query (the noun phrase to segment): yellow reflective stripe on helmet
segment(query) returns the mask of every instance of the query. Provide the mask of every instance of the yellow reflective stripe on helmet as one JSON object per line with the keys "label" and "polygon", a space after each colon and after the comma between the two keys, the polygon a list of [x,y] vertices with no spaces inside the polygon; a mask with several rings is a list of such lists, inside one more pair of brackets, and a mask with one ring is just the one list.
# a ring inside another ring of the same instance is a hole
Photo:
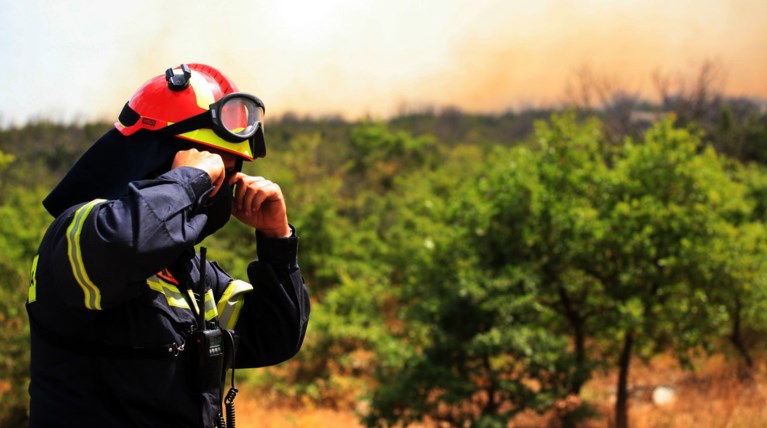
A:
{"label": "yellow reflective stripe on helmet", "polygon": [[209,110],[211,105],[216,101],[211,84],[199,73],[193,70],[189,82],[193,89],[196,97],[197,106],[204,110]]}
{"label": "yellow reflective stripe on helmet", "polygon": [[253,155],[250,144],[247,140],[240,142],[229,142],[218,136],[212,129],[206,128],[201,128],[199,129],[180,134],[177,136],[206,145],[221,149],[228,152],[242,156],[252,161]]}
{"label": "yellow reflective stripe on helmet", "polygon": [[31,271],[30,276],[30,282],[28,292],[28,303],[32,303],[36,301],[36,273],[39,255],[35,255],[33,259]]}
{"label": "yellow reflective stripe on helmet", "polygon": [[190,307],[183,295],[177,287],[176,285],[163,280],[156,275],[154,275],[146,280],[149,288],[162,294],[165,296],[170,306],[186,309],[190,309]]}
{"label": "yellow reflective stripe on helmet", "polygon": [[229,284],[218,302],[219,326],[225,329],[233,329],[236,324],[239,317],[240,311],[244,303],[244,295],[253,290],[253,286],[246,282],[239,280],[232,280]]}
{"label": "yellow reflective stripe on helmet", "polygon": [[102,310],[101,303],[101,295],[97,286],[92,282],[87,274],[83,261],[80,244],[80,237],[83,225],[92,208],[97,204],[106,201],[103,199],[96,199],[82,206],[75,212],[73,220],[67,230],[68,257],[74,277],[84,292],[84,304],[87,309],[96,310]]}

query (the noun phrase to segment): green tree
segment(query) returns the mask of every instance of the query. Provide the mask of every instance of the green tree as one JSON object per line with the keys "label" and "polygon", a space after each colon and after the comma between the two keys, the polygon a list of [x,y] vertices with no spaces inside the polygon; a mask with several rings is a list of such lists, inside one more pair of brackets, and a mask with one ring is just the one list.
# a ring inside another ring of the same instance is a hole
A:
{"label": "green tree", "polygon": [[395,178],[400,174],[432,165],[438,160],[440,156],[435,138],[428,136],[415,137],[405,131],[393,131],[385,123],[363,123],[350,129],[350,165],[349,170],[353,183],[363,183],[378,192],[392,190]]}
{"label": "green tree", "polygon": [[765,190],[767,186],[767,176],[763,166],[754,164],[743,167],[734,163],[733,170],[736,180],[746,187],[746,202],[749,206],[749,217],[733,216],[731,226],[724,230],[724,239],[719,240],[711,252],[715,260],[711,272],[719,278],[720,286],[716,288],[712,304],[726,310],[729,323],[728,339],[739,355],[747,368],[752,368],[754,363],[752,349],[756,344],[754,339],[762,335],[767,328],[767,287],[765,271],[767,267],[767,229],[765,229]]}
{"label": "green tree", "polygon": [[[477,252],[483,268],[489,275],[502,276],[512,268],[525,269],[536,284],[536,301],[548,310],[550,315],[542,320],[549,331],[570,338],[574,351],[566,352],[570,364],[558,387],[577,398],[595,363],[589,356],[586,347],[587,339],[595,337],[601,329],[606,301],[602,283],[592,277],[576,263],[592,251],[595,242],[604,231],[597,217],[605,183],[609,181],[609,153],[604,153],[610,146],[603,137],[601,124],[594,119],[578,125],[570,113],[563,116],[553,116],[549,123],[538,122],[532,148],[521,148],[505,155],[500,151],[488,171],[476,187],[478,194],[490,207],[486,213],[472,214],[467,220],[473,230],[482,231],[473,235],[467,244]],[[571,424],[588,412],[587,408],[570,408],[561,415],[564,425]]]}
{"label": "green tree", "polygon": [[681,357],[688,351],[707,344],[723,319],[709,302],[714,291],[722,279],[710,271],[717,264],[712,250],[718,241],[728,239],[729,218],[746,215],[748,207],[743,203],[744,188],[729,177],[722,161],[712,149],[704,149],[699,137],[686,130],[675,128],[671,120],[665,120],[654,125],[646,134],[642,144],[626,143],[612,170],[612,178],[602,190],[604,200],[598,206],[598,216],[602,231],[592,251],[585,254],[578,266],[600,282],[611,303],[605,322],[613,343],[621,343],[616,351],[619,371],[616,406],[616,427],[628,427],[628,375],[632,356],[636,353],[651,355],[664,347],[672,346]]}
{"label": "green tree", "polygon": [[491,270],[474,244],[477,235],[484,237],[490,234],[491,202],[474,185],[477,174],[487,166],[488,159],[461,146],[452,151],[440,169],[400,179],[399,223],[390,231],[387,240],[399,255],[390,259],[401,282],[396,302],[401,326],[389,329],[397,340],[397,352],[383,348],[376,376],[377,382],[366,423],[370,426],[400,422],[429,421],[453,425],[504,426],[517,413],[526,409],[544,410],[568,392],[562,387],[570,366],[566,336],[552,335],[547,326],[554,313],[536,300],[538,285],[525,266],[506,266],[502,269]]}

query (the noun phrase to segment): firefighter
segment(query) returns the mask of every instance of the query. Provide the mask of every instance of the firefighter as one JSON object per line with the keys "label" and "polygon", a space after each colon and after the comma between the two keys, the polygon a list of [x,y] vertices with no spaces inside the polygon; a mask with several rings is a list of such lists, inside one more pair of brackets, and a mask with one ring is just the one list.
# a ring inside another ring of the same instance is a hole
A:
{"label": "firefighter", "polygon": [[[243,162],[266,156],[263,121],[265,107],[259,98],[239,91],[229,79],[215,68],[201,64],[182,64],[144,83],[125,105],[114,127],[92,145],[42,203],[55,219],[45,233],[34,261],[27,306],[31,332],[30,427],[210,427],[226,425],[221,409],[228,369],[261,367],[285,361],[297,353],[303,341],[310,310],[308,293],[297,262],[298,237],[287,219],[285,199],[279,186],[264,178],[248,176],[241,171]],[[214,262],[207,261],[201,241],[223,227],[231,216],[253,228],[258,252],[247,268],[247,280],[234,279]]]}

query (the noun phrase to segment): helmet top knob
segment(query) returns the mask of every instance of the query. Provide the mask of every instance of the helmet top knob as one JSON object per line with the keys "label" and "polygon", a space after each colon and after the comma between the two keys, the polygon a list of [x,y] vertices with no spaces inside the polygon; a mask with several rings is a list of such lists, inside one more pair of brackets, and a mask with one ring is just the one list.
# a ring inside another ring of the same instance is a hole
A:
{"label": "helmet top knob", "polygon": [[173,68],[168,68],[165,74],[166,80],[168,84],[168,88],[174,91],[181,91],[185,89],[189,86],[189,80],[191,77],[191,70],[187,64],[181,64],[182,74],[176,75],[174,72]]}

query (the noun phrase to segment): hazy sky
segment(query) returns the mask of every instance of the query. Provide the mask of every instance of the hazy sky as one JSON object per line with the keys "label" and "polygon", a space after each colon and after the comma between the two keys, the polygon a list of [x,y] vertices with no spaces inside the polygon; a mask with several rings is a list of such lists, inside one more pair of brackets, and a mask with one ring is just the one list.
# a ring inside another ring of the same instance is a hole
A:
{"label": "hazy sky", "polygon": [[339,113],[350,119],[367,115],[386,117],[402,109],[452,105],[471,111],[495,111],[562,100],[567,84],[584,67],[631,90],[652,92],[652,72],[659,71],[670,76],[692,76],[704,61],[717,61],[723,72],[725,93],[767,97],[767,0],[329,0],[321,1],[275,0],[167,1],[153,0],[0,0],[0,55],[2,59],[0,125],[41,117],[62,120],[114,119],[133,92],[148,79],[181,62],[205,62],[222,70],[244,91],[259,95],[267,104],[267,116],[288,111],[318,115]]}

